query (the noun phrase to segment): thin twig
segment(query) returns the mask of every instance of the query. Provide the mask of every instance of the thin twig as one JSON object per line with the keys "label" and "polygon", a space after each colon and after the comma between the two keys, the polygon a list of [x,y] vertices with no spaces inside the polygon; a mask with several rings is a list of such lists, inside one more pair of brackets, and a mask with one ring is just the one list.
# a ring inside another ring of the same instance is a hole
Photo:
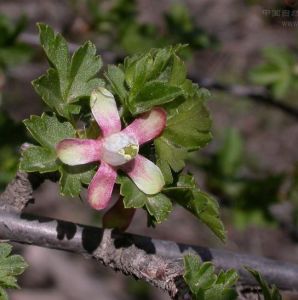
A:
{"label": "thin twig", "polygon": [[[22,243],[32,244],[44,247],[53,248],[92,255],[96,258],[95,252],[101,244],[102,237],[106,235],[107,231],[115,247],[120,249],[132,246],[146,252],[141,255],[156,255],[171,260],[175,260],[180,259],[183,254],[191,252],[198,254],[203,261],[212,261],[218,269],[224,269],[235,268],[239,273],[243,284],[256,285],[252,278],[242,267],[247,266],[257,269],[271,283],[275,284],[282,289],[289,290],[293,290],[298,288],[298,266],[292,264],[249,255],[241,254],[223,250],[207,248],[189,245],[178,244],[171,241],[155,240],[148,237],[113,232],[98,228],[90,227],[63,221],[45,218],[28,216],[19,214],[24,206],[32,199],[32,190],[39,186],[46,178],[53,181],[57,180],[55,174],[51,175],[34,173],[28,174],[18,172],[15,178],[0,196],[0,238],[7,239]],[[168,292],[173,295],[173,290]],[[101,261],[101,255],[97,258]]]}
{"label": "thin twig", "polygon": [[226,85],[219,83],[212,79],[208,78],[203,79],[198,77],[198,76],[194,74],[190,77],[197,82],[200,86],[211,90],[215,90],[222,91],[241,98],[251,100],[259,104],[270,106],[276,108],[289,115],[297,119],[298,119],[298,109],[283,102],[275,100],[270,96],[266,88],[259,86],[230,85]]}
{"label": "thin twig", "polygon": [[174,299],[191,299],[186,285],[182,277],[183,273],[183,265],[181,259],[177,259],[169,257],[163,257],[142,248],[134,240],[134,235],[119,234],[111,230],[96,228],[53,219],[37,217],[0,209],[0,238],[16,242],[84,254],[85,257],[94,258],[99,262],[115,270],[145,281],[167,292]]}
{"label": "thin twig", "polygon": [[[172,276],[179,279],[179,273],[182,255],[188,253],[194,253],[199,255],[203,261],[212,261],[218,269],[234,268],[240,273],[242,285],[255,285],[254,279],[243,269],[243,265],[259,270],[267,281],[285,290],[294,290],[298,288],[298,265],[250,255],[236,253],[224,250],[189,245],[179,244],[172,241],[158,240],[148,237],[124,233],[47,218],[21,214],[0,210],[0,237],[11,241],[80,253],[90,256],[113,268],[149,281],[173,294],[174,286],[166,287],[159,280],[164,281],[167,276]],[[144,265],[134,264],[132,258],[142,257]],[[160,268],[156,269],[150,265],[145,266],[151,260],[156,267],[159,263]],[[130,258],[130,254],[134,256]]]}

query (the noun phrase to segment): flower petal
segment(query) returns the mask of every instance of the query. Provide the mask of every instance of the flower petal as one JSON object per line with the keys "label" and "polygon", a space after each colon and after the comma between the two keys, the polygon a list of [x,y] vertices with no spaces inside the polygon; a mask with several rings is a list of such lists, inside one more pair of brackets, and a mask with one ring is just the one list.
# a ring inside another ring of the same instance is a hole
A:
{"label": "flower petal", "polygon": [[111,198],[112,193],[115,182],[116,181],[117,173],[114,168],[110,166],[104,162],[102,162],[98,170],[92,180],[88,188],[88,200],[91,206],[95,209],[99,210],[103,209],[108,205]]}
{"label": "flower petal", "polygon": [[113,95],[106,89],[101,87],[93,91],[91,95],[90,102],[91,110],[94,117],[101,129],[104,137],[105,137],[113,133],[119,132],[121,129],[121,124],[116,102]]}
{"label": "flower petal", "polygon": [[161,134],[166,125],[166,111],[161,108],[153,108],[152,110],[141,115],[121,132],[134,136],[140,145],[149,141],[153,139]]}
{"label": "flower petal", "polygon": [[101,154],[101,148],[102,148],[100,140],[82,139],[65,139],[57,144],[56,149],[57,155],[60,160],[64,163],[71,166],[84,164],[100,160]]}
{"label": "flower petal", "polygon": [[121,168],[134,182],[140,190],[147,194],[155,194],[161,191],[165,183],[164,178],[160,170],[153,162],[146,158],[138,154],[135,159],[122,166]]}

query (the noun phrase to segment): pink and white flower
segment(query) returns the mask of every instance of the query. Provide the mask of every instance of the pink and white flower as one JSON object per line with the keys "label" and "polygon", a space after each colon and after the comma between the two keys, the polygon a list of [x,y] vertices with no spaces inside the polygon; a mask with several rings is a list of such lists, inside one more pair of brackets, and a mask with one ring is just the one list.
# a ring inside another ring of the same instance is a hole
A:
{"label": "pink and white flower", "polygon": [[100,165],[88,188],[88,201],[92,207],[99,210],[105,208],[109,203],[113,189],[117,176],[117,168],[123,171],[130,177],[140,190],[149,195],[159,193],[165,184],[163,176],[160,170],[154,163],[138,153],[141,145],[153,139],[161,134],[166,125],[166,112],[161,108],[153,108],[152,110],[141,115],[128,126],[121,131],[121,123],[118,111],[114,97],[109,91],[104,88],[99,88],[91,94],[90,104],[92,113],[102,132],[102,136],[97,139],[65,139],[58,143],[56,148],[58,157],[63,163],[71,166],[85,164],[92,162],[100,161]]}

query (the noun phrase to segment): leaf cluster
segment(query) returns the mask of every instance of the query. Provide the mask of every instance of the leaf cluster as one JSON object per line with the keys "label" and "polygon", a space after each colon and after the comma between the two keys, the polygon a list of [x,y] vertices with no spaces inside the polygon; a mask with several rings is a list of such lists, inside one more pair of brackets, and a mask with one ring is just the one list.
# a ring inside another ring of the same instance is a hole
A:
{"label": "leaf cluster", "polygon": [[[153,161],[160,167],[166,182],[166,187],[161,193],[149,196],[140,191],[130,179],[122,174],[117,177],[125,208],[145,208],[152,224],[159,223],[168,218],[173,206],[173,202],[183,206],[208,226],[220,239],[224,240],[224,229],[219,217],[219,208],[216,201],[198,189],[191,175],[181,175],[188,153],[205,146],[211,139],[211,120],[205,102],[209,95],[208,91],[200,88],[186,77],[186,67],[178,53],[186,46],[180,45],[157,49],[153,49],[146,53],[131,56],[126,58],[122,64],[108,66],[104,74],[104,80],[98,77],[102,64],[100,57],[96,55],[95,46],[89,41],[76,50],[71,57],[68,52],[67,43],[61,35],[56,33],[47,25],[38,24],[41,43],[49,62],[50,67],[46,74],[33,81],[33,86],[52,112],[38,116],[33,116],[23,122],[36,144],[31,145],[23,152],[19,169],[29,172],[60,172],[60,190],[63,195],[75,196],[79,194],[83,186],[90,182],[96,168],[93,164],[72,167],[62,164],[57,158],[55,149],[58,142],[66,138],[97,138],[100,133],[92,121],[90,115],[89,98],[92,90],[99,86],[105,86],[113,93],[118,103],[122,123],[126,125],[133,121],[138,115],[157,106],[163,107],[167,112],[167,125],[161,136],[141,149],[141,153]],[[77,125],[84,122],[84,130]]]}
{"label": "leaf cluster", "polygon": [[[194,300],[233,300],[238,299],[238,294],[236,291],[235,286],[239,278],[238,273],[232,269],[225,271],[221,271],[217,274],[216,274],[214,265],[210,262],[201,262],[200,258],[197,255],[189,254],[184,256],[184,275],[183,277],[191,292]],[[278,289],[275,285],[271,286],[265,281],[259,272],[249,267],[244,268],[255,278],[261,289],[264,300],[282,300],[282,297]]]}
{"label": "leaf cluster", "polygon": [[211,119],[205,105],[205,101],[209,94],[206,90],[200,88],[186,77],[186,66],[177,53],[184,46],[178,45],[179,46],[159,49],[154,49],[145,54],[133,56],[125,59],[124,64],[116,66],[109,66],[105,75],[111,89],[121,104],[122,108],[122,117],[127,119],[138,114],[148,110],[155,106],[163,106],[167,111],[167,126],[163,133],[154,143],[157,164],[161,169],[167,183],[169,184],[173,183],[173,176],[172,171],[177,173],[183,169],[185,160],[189,151],[194,151],[204,146],[211,140],[212,136],[210,132],[211,128]]}
{"label": "leaf cluster", "polygon": [[232,269],[226,271],[222,271],[218,274],[215,273],[215,268],[211,262],[201,262],[198,256],[192,255],[185,255],[184,258],[184,269],[185,267],[184,279],[193,295],[193,299],[198,300],[233,300],[237,299],[237,293],[234,287],[239,277],[236,271]]}
{"label": "leaf cluster", "polygon": [[178,53],[182,46],[154,49],[148,53],[134,56],[125,59],[124,64],[109,66],[105,74],[110,88],[116,96],[121,106],[122,116],[126,122],[136,115],[150,109],[155,106],[163,106],[167,112],[167,125],[162,135],[156,139],[146,155],[152,155],[164,176],[167,186],[161,193],[153,196],[146,195],[139,190],[130,179],[125,177],[118,180],[121,185],[121,194],[124,198],[124,204],[126,208],[136,208],[145,207],[151,217],[151,222],[159,223],[165,220],[172,209],[172,202],[182,205],[209,227],[220,239],[225,240],[225,233],[223,225],[219,217],[219,208],[216,200],[199,190],[196,186],[193,177],[189,175],[178,175],[183,169],[189,152],[194,151],[206,145],[211,139],[211,120],[204,102],[209,95],[208,91],[201,89],[186,78],[186,68]]}
{"label": "leaf cluster", "polygon": [[56,34],[50,27],[44,24],[38,24],[40,36],[40,41],[43,48],[48,59],[50,66],[46,74],[33,81],[33,87],[47,105],[56,113],[70,121],[73,119],[72,114],[79,114],[81,107],[77,102],[84,97],[89,97],[91,92],[97,87],[104,83],[96,76],[101,68],[102,64],[101,58],[96,55],[96,48],[91,42],[87,42],[76,50],[72,56],[70,57],[66,40],[60,34]]}
{"label": "leaf cluster", "polygon": [[0,243],[0,300],[8,300],[8,296],[6,290],[7,289],[18,289],[19,287],[17,283],[17,276],[24,272],[28,265],[20,255],[11,255],[12,248],[13,247],[6,243]]}
{"label": "leaf cluster", "polygon": [[294,53],[287,49],[283,48],[273,47],[265,48],[263,52],[263,56],[265,62],[256,67],[251,70],[250,74],[250,78],[254,83],[268,87],[273,96],[277,99],[284,98],[290,92],[294,89],[297,90],[298,86],[298,63],[297,58]]}
{"label": "leaf cluster", "polygon": [[[60,34],[56,34],[49,26],[42,24],[38,24],[40,35],[40,41],[49,61],[50,67],[46,74],[33,81],[33,85],[36,91],[52,111],[52,113],[39,116],[31,116],[31,118],[24,121],[25,126],[38,145],[31,145],[23,152],[20,164],[20,169],[29,172],[52,172],[59,171],[61,175],[60,180],[60,188],[61,194],[69,196],[75,196],[79,195],[83,185],[90,182],[93,174],[95,166],[91,165],[71,167],[64,165],[57,159],[56,150],[55,150],[57,143],[66,138],[73,138],[77,136],[78,132],[76,124],[76,119],[79,115],[81,109],[88,98],[93,89],[103,84],[102,80],[96,77],[102,65],[101,58],[96,55],[96,48],[92,43],[88,42],[82,46],[70,57],[68,50],[67,42]],[[78,103],[81,99],[84,103]]]}
{"label": "leaf cluster", "polygon": [[263,278],[259,272],[251,268],[247,267],[246,268],[246,269],[255,279],[258,283],[261,288],[263,296],[264,296],[264,300],[282,300],[282,297],[277,287],[274,284],[271,288],[268,284]]}

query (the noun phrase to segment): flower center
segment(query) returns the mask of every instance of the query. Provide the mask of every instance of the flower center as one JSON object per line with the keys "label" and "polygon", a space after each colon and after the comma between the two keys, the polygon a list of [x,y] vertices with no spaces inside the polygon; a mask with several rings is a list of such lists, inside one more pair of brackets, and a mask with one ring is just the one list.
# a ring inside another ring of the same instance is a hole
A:
{"label": "flower center", "polygon": [[120,132],[111,135],[103,139],[103,151],[102,160],[109,164],[113,166],[118,166],[122,165],[131,160],[138,154],[139,148],[138,142],[134,138]]}

